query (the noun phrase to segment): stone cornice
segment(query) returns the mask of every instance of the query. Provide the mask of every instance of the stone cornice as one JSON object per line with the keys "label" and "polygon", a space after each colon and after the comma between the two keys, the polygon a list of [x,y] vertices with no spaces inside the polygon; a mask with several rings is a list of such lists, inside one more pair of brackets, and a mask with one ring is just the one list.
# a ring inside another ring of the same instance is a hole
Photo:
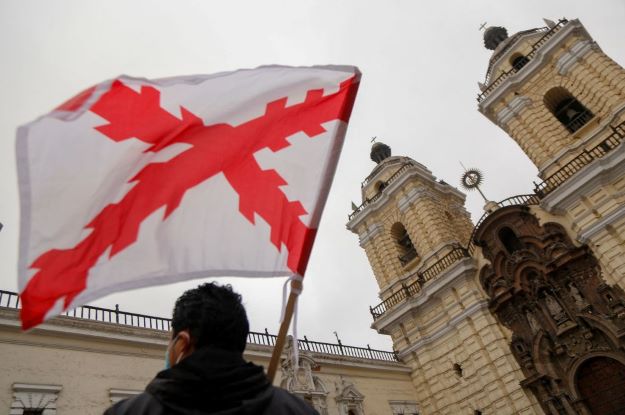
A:
{"label": "stone cornice", "polygon": [[556,63],[556,68],[559,74],[563,76],[566,76],[571,68],[576,64],[578,60],[582,59],[585,55],[589,53],[596,44],[590,40],[581,40],[576,43],[566,52],[562,55],[560,57]]}
{"label": "stone cornice", "polygon": [[371,225],[361,234],[359,234],[359,243],[361,247],[365,247],[363,246],[372,238],[381,232],[383,228],[383,225],[379,223],[375,223]]}
{"label": "stone cornice", "polygon": [[[492,76],[502,63],[509,60],[509,57],[517,51],[519,46],[524,42],[532,38],[537,38],[543,36],[545,32],[536,31],[532,31],[519,36],[515,34],[502,42],[493,52],[493,56],[489,60],[487,72],[490,75],[487,82],[485,79],[485,85],[489,86],[494,80]],[[505,49],[505,52],[500,55],[494,62],[492,58],[499,53],[500,49]],[[507,44],[510,40],[514,40],[511,44]]]}
{"label": "stone cornice", "polygon": [[[613,123],[620,123],[619,119],[622,114],[625,113],[625,103],[614,110],[611,115],[603,117],[598,124],[590,131],[583,140],[579,140],[575,143],[562,149],[540,167],[539,167],[538,177],[544,177],[545,171],[552,167],[556,162],[568,155],[576,155],[582,151],[584,146],[586,146],[589,142],[593,142],[597,137],[606,132],[611,132],[608,128]],[[594,118],[590,120],[589,124],[582,126],[584,130],[587,126],[592,125]]]}
{"label": "stone cornice", "polygon": [[621,208],[602,218],[595,223],[590,227],[581,232],[578,238],[579,242],[585,244],[594,236],[598,233],[604,230],[607,226],[617,222],[624,218],[625,218],[625,209]]}
{"label": "stone cornice", "polygon": [[400,166],[400,167],[404,164],[411,164],[417,166],[425,167],[411,158],[404,156],[392,156],[382,162],[374,168],[370,174],[366,179],[366,184],[362,187],[362,191],[363,197],[366,192],[370,186],[372,186],[381,175],[394,167]]}
{"label": "stone cornice", "polygon": [[435,190],[429,190],[434,194],[436,192],[452,194],[464,200],[466,196],[457,189],[449,185],[438,182],[427,169],[414,165],[409,168],[395,180],[386,187],[379,198],[365,206],[361,212],[350,220],[346,225],[347,229],[355,233],[357,229],[364,220],[385,206],[391,201],[393,196],[404,188],[406,183],[412,179],[419,178],[427,182],[431,183]]}
{"label": "stone cornice", "polygon": [[441,243],[435,247],[425,256],[421,258],[420,264],[421,264],[417,270],[411,269],[406,271],[396,280],[382,290],[379,297],[382,299],[392,295],[395,291],[402,286],[402,284],[417,272],[423,271],[433,264],[449,252],[450,248],[459,242],[455,240],[449,240]]}
{"label": "stone cornice", "polygon": [[[169,343],[170,333],[165,331],[133,327],[77,318],[63,316],[59,316],[42,324],[31,330],[27,333],[38,334],[56,334],[68,337],[81,337],[106,342],[123,342],[146,346],[165,346]],[[20,324],[17,310],[9,309],[0,309],[0,327],[4,329],[11,329],[15,331],[20,331]]]}
{"label": "stone cornice", "polygon": [[608,181],[617,176],[625,174],[625,146],[622,144],[605,156],[594,161],[590,164],[564,182],[542,199],[541,206],[549,212],[554,213],[562,212],[578,201],[581,196],[595,189],[602,183]]}
{"label": "stone cornice", "polygon": [[[115,324],[61,316],[52,319],[40,325],[26,333],[21,332],[18,311],[13,309],[0,308],[0,330],[3,334],[0,338],[0,343],[99,353],[158,359],[162,360],[165,349],[169,341],[171,333],[166,331],[131,327]],[[402,363],[368,359],[361,359],[353,357],[320,353],[306,352],[313,356],[316,361],[329,365],[345,366],[385,371],[410,372]],[[244,354],[246,358],[269,360],[274,347],[248,343]],[[55,340],[59,338],[79,339],[88,342],[72,343]],[[127,347],[121,348],[110,348],[117,343]],[[136,346],[136,352],[131,350],[126,346]]]}
{"label": "stone cornice", "polygon": [[397,306],[386,312],[378,319],[373,322],[371,327],[379,332],[383,332],[391,326],[395,324],[411,311],[423,306],[432,298],[459,278],[466,276],[472,276],[478,271],[474,258],[465,258],[457,262],[445,270],[433,280],[425,284],[422,289],[416,296],[407,299],[404,303]]}
{"label": "stone cornice", "polygon": [[498,112],[496,116],[497,120],[496,121],[500,127],[504,128],[506,124],[516,116],[520,114],[521,110],[531,104],[532,102],[530,98],[523,96],[516,96],[512,101]]}
{"label": "stone cornice", "polygon": [[459,324],[477,313],[488,309],[488,300],[484,300],[473,303],[459,314],[450,319],[445,325],[435,332],[427,336],[424,336],[406,349],[399,351],[398,355],[400,359],[403,359],[411,353],[415,352],[443,337],[452,331],[456,329]]}

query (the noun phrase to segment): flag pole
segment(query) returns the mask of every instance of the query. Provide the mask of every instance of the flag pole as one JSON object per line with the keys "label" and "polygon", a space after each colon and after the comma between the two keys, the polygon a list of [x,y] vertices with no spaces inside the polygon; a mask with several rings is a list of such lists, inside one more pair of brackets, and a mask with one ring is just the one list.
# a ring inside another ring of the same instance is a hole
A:
{"label": "flag pole", "polygon": [[286,337],[294,311],[296,301],[302,290],[302,281],[299,279],[292,279],[290,292],[286,306],[284,316],[279,331],[268,368],[267,375],[268,379],[273,383],[283,348],[284,348]]}

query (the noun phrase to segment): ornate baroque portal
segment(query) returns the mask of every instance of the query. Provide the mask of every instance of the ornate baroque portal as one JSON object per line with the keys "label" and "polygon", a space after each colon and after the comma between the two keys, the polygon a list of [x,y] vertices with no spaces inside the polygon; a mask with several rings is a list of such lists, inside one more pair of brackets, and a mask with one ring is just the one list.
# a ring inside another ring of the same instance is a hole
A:
{"label": "ornate baroque portal", "polygon": [[475,233],[475,241],[482,249],[483,255],[491,263],[480,270],[480,282],[490,299],[489,308],[499,321],[512,331],[511,350],[524,374],[523,387],[531,390],[547,414],[621,414],[625,403],[625,295],[622,289],[605,283],[596,259],[586,246],[576,247],[560,225],[551,222],[542,225],[526,206],[512,206],[499,209],[489,216]]}
{"label": "ornate baroque portal", "polygon": [[303,353],[299,355],[298,364],[297,369],[293,365],[292,342],[289,337],[288,345],[286,349],[287,358],[282,361],[282,376],[281,387],[300,397],[319,412],[322,415],[328,415],[327,404],[327,399],[328,391],[322,381],[315,373],[319,367],[312,357]]}

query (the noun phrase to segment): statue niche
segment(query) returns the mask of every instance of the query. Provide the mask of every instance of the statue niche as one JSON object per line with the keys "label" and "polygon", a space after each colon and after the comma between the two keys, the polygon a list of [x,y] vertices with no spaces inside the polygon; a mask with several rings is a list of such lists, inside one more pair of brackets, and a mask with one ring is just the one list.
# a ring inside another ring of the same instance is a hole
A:
{"label": "statue niche", "polygon": [[[475,241],[490,264],[480,269],[480,282],[489,297],[489,308],[498,321],[512,331],[511,350],[524,374],[523,386],[534,394],[547,414],[610,414],[625,413],[625,382],[619,382],[614,374],[625,373],[625,294],[620,287],[608,285],[602,278],[597,260],[586,246],[576,247],[561,226],[554,223],[540,225],[536,217],[525,206],[509,206],[495,211],[476,230]],[[606,402],[614,403],[614,411],[604,406]]]}

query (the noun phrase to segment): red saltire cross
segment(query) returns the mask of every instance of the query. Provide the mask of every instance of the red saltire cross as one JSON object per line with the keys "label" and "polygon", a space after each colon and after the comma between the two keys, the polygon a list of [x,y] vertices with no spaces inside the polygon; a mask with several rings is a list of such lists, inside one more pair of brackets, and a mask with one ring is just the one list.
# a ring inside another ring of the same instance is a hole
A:
{"label": "red saltire cross", "polygon": [[[287,97],[268,103],[265,114],[234,127],[228,124],[204,125],[201,119],[181,106],[181,120],[161,107],[159,90],[144,85],[138,93],[118,80],[89,110],[107,120],[108,124],[95,128],[103,135],[116,142],[136,138],[151,145],[147,151],[157,152],[175,143],[185,143],[193,146],[166,162],[148,164],[129,181],[137,184],[117,203],[109,204],[86,225],[92,232],[71,249],[52,249],[40,255],[29,267],[39,270],[28,282],[21,296],[23,305],[21,315],[23,329],[27,329],[42,322],[46,314],[60,298],[64,298],[64,308],[68,307],[76,296],[85,289],[89,271],[108,248],[112,257],[136,241],[141,223],[156,210],[166,205],[164,220],[178,207],[186,191],[221,172],[239,196],[239,212],[253,224],[255,212],[269,224],[271,242],[279,251],[283,243],[288,249],[288,267],[297,274],[304,275],[316,231],[306,226],[299,217],[307,213],[300,201],[289,201],[279,187],[288,183],[274,170],[262,170],[253,155],[265,147],[275,152],[289,146],[288,137],[301,131],[311,138],[324,132],[323,123],[336,120],[348,121],[359,83],[353,77],[341,83],[338,92],[324,96],[323,89],[309,90],[304,101],[287,107]],[[77,96],[57,109],[72,111],[78,109],[93,93],[93,87]]]}

